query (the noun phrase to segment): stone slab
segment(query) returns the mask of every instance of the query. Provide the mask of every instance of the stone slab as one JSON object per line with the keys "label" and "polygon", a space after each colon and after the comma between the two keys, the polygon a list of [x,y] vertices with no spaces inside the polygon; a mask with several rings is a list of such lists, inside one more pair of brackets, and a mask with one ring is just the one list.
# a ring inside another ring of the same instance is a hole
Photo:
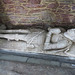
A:
{"label": "stone slab", "polygon": [[74,68],[75,70],[75,64],[63,63],[61,63],[61,67],[70,68]]}
{"label": "stone slab", "polygon": [[62,56],[56,55],[47,54],[41,53],[35,53],[27,52],[29,53],[25,52],[27,53],[17,52],[10,51],[0,50],[0,54],[12,55],[17,56],[24,57],[33,58],[46,60],[53,61],[57,61],[61,63],[66,63],[75,64],[75,57]]}
{"label": "stone slab", "polygon": [[59,62],[46,60],[33,58],[29,58],[27,62],[28,63],[38,64],[45,65],[49,65],[56,66],[60,66],[60,63]]}
{"label": "stone slab", "polygon": [[6,60],[19,62],[26,62],[28,58],[29,57],[24,57],[11,55],[1,54],[0,55],[0,60]]}

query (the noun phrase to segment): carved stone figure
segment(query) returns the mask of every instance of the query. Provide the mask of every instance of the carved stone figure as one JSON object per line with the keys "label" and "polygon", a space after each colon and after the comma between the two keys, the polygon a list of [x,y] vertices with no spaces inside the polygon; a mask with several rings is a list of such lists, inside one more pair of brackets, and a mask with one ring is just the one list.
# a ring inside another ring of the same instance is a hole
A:
{"label": "carved stone figure", "polygon": [[66,30],[68,31],[64,33],[64,36],[71,40],[73,42],[75,42],[75,29],[68,29],[70,30]]}
{"label": "carved stone figure", "polygon": [[64,36],[69,39],[73,42],[70,48],[65,51],[65,55],[66,54],[70,56],[74,56],[75,58],[75,29],[68,29],[70,30],[66,30],[68,31],[64,33]]}
{"label": "carved stone figure", "polygon": [[[26,30],[0,30],[0,49],[14,50],[12,51],[16,50],[14,51],[18,50],[19,51],[20,50],[27,51],[30,52],[28,51],[32,52],[31,51],[37,52],[38,50],[42,50],[43,48],[44,41],[46,34],[47,33],[43,30],[39,29],[30,29]],[[3,40],[5,41],[2,41]]]}
{"label": "carved stone figure", "polygon": [[[60,28],[49,28],[47,33],[45,30],[39,29],[35,29],[19,30],[0,30],[0,49],[4,49],[11,50],[20,51],[20,50],[24,52],[32,52],[43,53],[47,53],[51,54],[51,53],[55,54],[59,53],[59,55],[61,55],[60,52],[64,53],[66,55],[71,56],[75,56],[74,53],[75,55],[75,49],[74,51],[75,47],[75,29],[71,29],[67,30],[67,33],[64,29]],[[6,39],[8,40],[5,40]],[[2,41],[3,40],[5,41]]]}
{"label": "carved stone figure", "polygon": [[46,40],[44,46],[44,50],[59,50],[64,49],[71,45],[72,43],[69,39],[65,38],[63,34],[62,34],[60,29],[59,28],[55,28],[53,29],[49,29],[49,31],[47,35]]}

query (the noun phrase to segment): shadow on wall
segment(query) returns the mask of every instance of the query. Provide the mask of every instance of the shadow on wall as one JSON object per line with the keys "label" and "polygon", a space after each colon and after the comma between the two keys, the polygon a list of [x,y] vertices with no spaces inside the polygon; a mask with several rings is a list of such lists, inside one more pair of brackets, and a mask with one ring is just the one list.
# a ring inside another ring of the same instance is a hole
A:
{"label": "shadow on wall", "polygon": [[3,0],[0,0],[0,24],[2,24],[6,26],[6,30],[7,29],[12,27],[7,27],[13,24],[10,23],[10,21],[9,17],[8,17],[6,12],[5,9],[3,2]]}

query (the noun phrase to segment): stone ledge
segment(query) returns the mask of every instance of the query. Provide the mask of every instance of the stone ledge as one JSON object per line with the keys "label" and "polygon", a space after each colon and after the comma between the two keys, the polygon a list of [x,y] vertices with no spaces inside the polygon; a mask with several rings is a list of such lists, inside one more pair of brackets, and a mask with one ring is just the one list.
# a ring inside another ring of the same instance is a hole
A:
{"label": "stone ledge", "polygon": [[74,68],[75,70],[75,64],[63,63],[61,63],[61,67],[68,68]]}
{"label": "stone ledge", "polygon": [[33,53],[24,53],[10,52],[2,50],[0,50],[0,60],[3,60],[14,61],[26,63],[38,64],[43,65],[55,66],[60,67],[71,68],[75,69],[75,58],[73,57],[69,57],[59,56],[47,54],[43,54]]}
{"label": "stone ledge", "polygon": [[33,58],[29,58],[27,62],[28,63],[39,64],[44,65],[57,66],[58,66],[59,68],[60,64],[59,62],[46,60]]}
{"label": "stone ledge", "polygon": [[23,62],[27,62],[28,57],[26,57],[16,56],[12,55],[0,54],[0,60],[6,60],[10,61]]}

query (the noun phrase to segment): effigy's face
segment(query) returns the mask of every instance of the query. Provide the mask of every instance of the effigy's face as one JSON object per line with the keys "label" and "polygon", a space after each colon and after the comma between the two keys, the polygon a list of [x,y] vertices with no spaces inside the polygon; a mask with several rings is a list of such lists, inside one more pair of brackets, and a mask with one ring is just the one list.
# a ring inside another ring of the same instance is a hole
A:
{"label": "effigy's face", "polygon": [[1,22],[5,24],[10,28],[11,26],[9,25],[17,26],[17,27],[19,26],[23,27],[21,26],[31,26],[36,25],[34,26],[41,25],[39,26],[45,25],[49,25],[53,27],[56,26],[61,26],[59,27],[63,26],[63,27],[67,25],[70,26],[74,26],[75,22],[75,0],[0,0],[1,7],[0,9],[1,13],[0,11],[1,17],[0,15],[1,21]]}

